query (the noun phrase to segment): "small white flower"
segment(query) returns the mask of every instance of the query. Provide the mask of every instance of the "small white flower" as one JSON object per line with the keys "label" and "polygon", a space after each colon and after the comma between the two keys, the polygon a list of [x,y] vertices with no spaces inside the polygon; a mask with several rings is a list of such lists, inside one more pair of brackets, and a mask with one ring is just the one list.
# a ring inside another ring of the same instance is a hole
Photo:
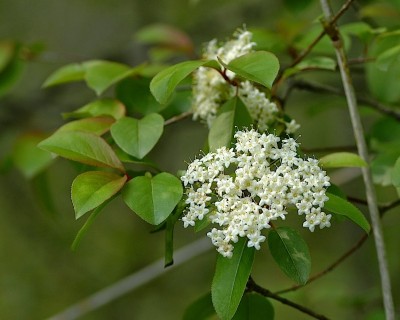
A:
{"label": "small white flower", "polygon": [[[210,128],[217,115],[218,110],[220,106],[233,97],[238,96],[244,103],[252,119],[256,121],[259,130],[265,131],[277,121],[285,123],[287,133],[290,134],[295,132],[300,126],[293,120],[288,123],[283,120],[278,107],[275,103],[269,100],[266,94],[249,81],[240,82],[237,88],[230,85],[217,70],[205,67],[199,67],[194,73],[193,77],[194,81],[192,107],[194,120],[203,120]],[[220,60],[227,63],[243,55],[253,52],[256,43],[252,42],[252,33],[246,30],[238,30],[232,39],[218,46],[216,39],[209,42],[205,47],[203,53],[203,59],[208,60]],[[228,79],[232,80],[236,77],[235,73],[229,70],[225,70],[225,74]]]}
{"label": "small white flower", "polygon": [[232,149],[221,148],[212,153],[207,154],[189,164],[187,171],[181,178],[186,188],[186,202],[188,206],[182,219],[185,227],[194,226],[196,221],[206,218],[216,226],[207,234],[222,255],[228,257],[232,256],[233,244],[237,242],[240,237],[247,237],[247,246],[260,249],[260,245],[265,239],[262,230],[270,228],[270,220],[285,220],[288,213],[288,207],[294,207],[300,215],[305,215],[303,226],[313,232],[318,225],[322,228],[330,226],[331,215],[326,215],[321,209],[328,198],[325,194],[326,189],[329,185],[329,179],[324,172],[318,165],[318,161],[314,159],[303,159],[297,156],[298,143],[292,138],[282,139],[271,134],[261,134],[253,129],[248,131],[239,131],[235,133],[236,143]]}

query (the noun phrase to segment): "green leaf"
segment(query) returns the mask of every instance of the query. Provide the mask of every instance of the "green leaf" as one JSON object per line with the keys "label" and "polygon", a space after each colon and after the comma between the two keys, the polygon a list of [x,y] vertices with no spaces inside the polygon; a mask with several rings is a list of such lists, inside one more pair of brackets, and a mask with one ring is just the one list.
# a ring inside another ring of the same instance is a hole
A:
{"label": "green leaf", "polygon": [[142,65],[132,68],[129,66],[119,63],[101,60],[92,60],[81,63],[75,63],[67,65],[57,70],[48,77],[42,87],[48,87],[61,84],[85,80],[88,86],[95,91],[97,95],[101,94],[112,85],[128,77],[140,72]]}
{"label": "green leaf", "polygon": [[377,144],[394,141],[400,141],[400,124],[397,120],[392,117],[382,117],[374,124],[370,130],[370,134],[371,144],[372,148],[376,149]]}
{"label": "green leaf", "polygon": [[209,220],[208,216],[206,216],[201,220],[196,220],[194,228],[194,230],[196,233],[201,231],[203,230],[210,225],[211,221]]}
{"label": "green leaf", "polygon": [[377,35],[386,31],[386,28],[375,28],[377,29],[372,28],[369,24],[359,21],[361,22],[356,22],[345,24],[340,26],[340,30],[342,34],[351,35],[355,36],[362,41],[362,42],[367,43],[376,35]]}
{"label": "green leaf", "polygon": [[269,248],[274,259],[282,271],[292,280],[299,284],[304,285],[308,280],[311,268],[311,260],[308,247],[306,243],[297,231],[288,227],[281,227],[270,231],[268,238],[268,242]]}
{"label": "green leaf", "polygon": [[343,190],[336,185],[332,183],[331,184],[327,189],[327,192],[337,196],[341,198],[346,199],[346,195]]}
{"label": "green leaf", "polygon": [[358,155],[353,153],[345,152],[336,152],[338,153],[333,153],[325,156],[319,159],[319,162],[321,166],[325,168],[348,167],[363,167],[367,166],[367,163]]}
{"label": "green leaf", "polygon": [[264,51],[256,51],[241,56],[233,60],[227,65],[220,61],[225,67],[235,73],[239,76],[251,81],[258,83],[270,89],[278,73],[279,69],[279,61],[277,57],[270,52]]}
{"label": "green leaf", "polygon": [[186,309],[184,314],[183,316],[183,320],[205,320],[214,315],[215,315],[215,312],[214,307],[212,303],[211,292],[209,292],[195,301]]}
{"label": "green leaf", "polygon": [[346,200],[339,197],[333,194],[327,193],[329,200],[325,202],[324,208],[329,211],[337,214],[345,216],[354,222],[358,225],[368,233],[369,233],[370,229],[370,225],[369,223],[361,211],[351,203]]}
{"label": "green leaf", "polygon": [[46,137],[43,134],[34,134],[26,134],[20,137],[16,142],[13,151],[12,155],[15,166],[21,171],[26,178],[30,179],[34,177],[50,165],[54,158],[51,153],[40,149],[36,145]]}
{"label": "green leaf", "polygon": [[106,116],[110,116],[117,120],[125,116],[126,111],[124,106],[119,100],[112,99],[106,98],[108,99],[103,99],[94,101],[89,103],[82,107],[72,112],[63,114],[63,118],[82,118],[93,117]]}
{"label": "green leaf", "polygon": [[53,135],[39,143],[39,147],[43,149],[54,153],[71,160],[94,166],[115,168],[124,173],[125,169],[113,150],[102,138],[91,133],[71,131],[61,131],[53,134]]}
{"label": "green leaf", "polygon": [[234,316],[232,320],[257,320],[261,319],[266,320],[274,320],[274,309],[272,305],[267,298],[264,297],[259,294],[253,293],[246,293],[243,297],[241,301],[237,311]]}
{"label": "green leaf", "polygon": [[212,287],[211,291],[213,304],[218,315],[223,320],[232,319],[238,307],[244,292],[248,278],[251,272],[255,251],[254,247],[247,247],[247,239],[241,237],[238,242],[234,245],[233,257],[229,258],[223,257],[222,255],[218,254],[216,265],[216,269],[212,283]]}
{"label": "green leaf", "polygon": [[124,79],[137,73],[141,70],[142,66],[137,66],[136,68],[132,68],[126,65],[114,62],[106,61],[97,61],[86,68],[85,78],[87,85],[95,91],[97,95],[101,95],[104,91],[114,84]]}
{"label": "green leaf", "polygon": [[366,64],[366,77],[368,86],[371,93],[380,101],[388,103],[396,103],[400,101],[400,92],[398,89],[398,83],[400,80],[400,59],[395,58],[398,53],[396,48],[400,41],[400,34],[394,33],[387,34],[383,34],[377,37],[370,47],[369,51],[369,56],[374,58],[381,56],[380,60]]}
{"label": "green leaf", "polygon": [[153,113],[139,120],[134,118],[126,117],[119,119],[111,128],[111,135],[120,148],[127,153],[137,158],[141,159],[151,151],[162,135],[164,126],[164,119],[158,114]]}
{"label": "green leaf", "polygon": [[378,68],[384,71],[387,71],[391,66],[396,64],[400,57],[400,45],[397,45],[383,52],[377,57],[376,62]]}
{"label": "green leaf", "polygon": [[120,160],[125,163],[130,163],[135,164],[141,166],[146,166],[154,169],[159,172],[162,171],[155,163],[146,157],[145,157],[141,159],[136,158],[128,154],[121,149],[116,145],[115,146],[114,144],[113,149]]}
{"label": "green leaf", "polygon": [[123,186],[127,180],[127,176],[120,176],[113,173],[100,171],[89,171],[77,176],[72,183],[71,195],[76,217],[76,220],[89,211],[97,207],[116,194]]}
{"label": "green leaf", "polygon": [[[173,93],[177,85],[191,73],[195,70],[201,66],[206,65],[212,65],[212,61],[203,61],[195,60],[193,61],[188,61],[182,62],[167,68],[157,74],[152,80],[150,84],[150,89],[153,95],[159,103],[164,104],[167,102]],[[213,65],[217,67],[214,63]]]}
{"label": "green leaf", "polygon": [[221,112],[213,122],[209,132],[208,141],[210,147],[210,151],[214,151],[219,148],[225,146],[229,148],[234,134],[235,129],[239,130],[243,128],[251,125],[253,121],[246,107],[243,103],[239,98],[235,97],[225,103],[221,108]]}
{"label": "green leaf", "polygon": [[384,151],[380,153],[372,160],[370,165],[373,179],[374,183],[379,184],[383,186],[388,186],[392,184],[392,172],[395,164],[397,160],[400,155],[400,150],[397,148],[391,148],[391,150]]}
{"label": "green leaf", "polygon": [[397,188],[399,188],[400,186],[400,156],[396,161],[392,172],[391,175],[391,180],[393,185]]}
{"label": "green leaf", "polygon": [[115,119],[110,117],[93,117],[91,118],[86,118],[70,122],[64,125],[58,129],[58,132],[63,131],[82,131],[92,133],[96,135],[102,135],[107,132],[115,121]]}
{"label": "green leaf", "polygon": [[336,62],[334,59],[327,57],[314,57],[303,60],[299,63],[295,67],[286,69],[283,76],[287,77],[291,76],[300,72],[308,70],[315,70],[313,69],[321,70],[319,69],[333,71],[336,69]]}
{"label": "green leaf", "polygon": [[139,114],[146,115],[152,113],[157,113],[166,107],[165,105],[161,105],[157,102],[152,94],[151,94],[149,86],[150,84],[150,79],[146,78],[127,78],[119,83],[116,87],[116,97],[125,105],[128,110],[130,114],[141,113]]}
{"label": "green leaf", "polygon": [[66,83],[79,81],[84,80],[85,73],[85,69],[82,63],[73,63],[62,67],[51,74],[45,81],[43,85],[44,88]]}
{"label": "green leaf", "polygon": [[157,225],[163,222],[171,213],[182,197],[183,191],[182,185],[179,179],[168,173],[164,172],[153,177],[145,176],[135,177],[126,184],[122,191],[123,198],[126,204],[141,218],[151,224]]}

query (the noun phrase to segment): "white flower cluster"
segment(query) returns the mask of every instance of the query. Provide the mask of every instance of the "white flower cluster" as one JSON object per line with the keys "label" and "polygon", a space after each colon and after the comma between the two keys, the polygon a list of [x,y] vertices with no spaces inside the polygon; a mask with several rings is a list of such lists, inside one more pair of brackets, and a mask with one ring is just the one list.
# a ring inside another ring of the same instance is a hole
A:
{"label": "white flower cluster", "polygon": [[248,247],[260,248],[260,243],[265,240],[265,236],[261,233],[263,229],[270,228],[270,222],[279,218],[285,219],[289,207],[295,208],[299,215],[304,214],[306,219],[303,225],[313,231],[318,224],[320,228],[329,227],[331,215],[324,213],[321,209],[328,198],[325,194],[326,188],[330,185],[329,178],[318,165],[318,161],[312,158],[304,159],[297,156],[297,143],[293,138],[282,139],[272,134],[261,134],[253,129],[249,131],[239,131],[235,133],[236,142],[233,148],[229,149],[224,147],[193,161],[181,179],[185,185],[187,198],[186,202],[188,206],[182,219],[185,227],[195,225],[196,221],[207,219],[216,226],[207,234],[222,255],[228,257],[232,257],[233,243],[237,242],[239,237],[248,237]]}
{"label": "white flower cluster", "polygon": [[[210,127],[217,114],[218,108],[225,102],[237,94],[236,89],[229,85],[221,75],[215,69],[204,67],[199,67],[194,74],[193,101],[193,120],[200,119],[206,121],[209,127]],[[268,99],[265,94],[248,81],[240,82],[238,91],[238,95],[247,107],[252,118],[258,122],[258,128],[262,131],[266,131],[269,127],[279,116],[279,110],[276,104]],[[217,60],[217,58],[227,63],[240,56],[252,52],[256,43],[252,42],[252,33],[246,30],[239,30],[234,34],[234,38],[219,47],[215,39],[208,43],[204,51],[203,58],[207,60]],[[293,133],[301,126],[293,120],[289,123],[280,120],[286,124],[286,131],[288,134]],[[228,70],[225,75],[231,80],[235,77],[235,73]]]}

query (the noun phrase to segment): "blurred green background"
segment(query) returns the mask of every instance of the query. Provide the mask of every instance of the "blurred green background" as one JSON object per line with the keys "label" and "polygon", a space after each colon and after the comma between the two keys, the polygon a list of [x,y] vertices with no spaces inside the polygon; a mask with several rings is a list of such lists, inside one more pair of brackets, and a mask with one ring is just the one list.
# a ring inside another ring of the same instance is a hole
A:
{"label": "blurred green background", "polygon": [[[13,89],[0,99],[0,158],[3,164],[0,179],[0,319],[45,319],[83,298],[130,274],[163,256],[163,233],[150,234],[151,228],[132,214],[120,199],[108,206],[93,225],[77,251],[71,251],[70,246],[83,221],[76,221],[70,199],[70,185],[77,173],[77,167],[64,160],[59,160],[46,171],[33,180],[27,179],[7,161],[16,139],[26,131],[52,131],[64,122],[60,114],[80,107],[95,97],[83,84],[73,84],[51,89],[41,89],[42,83],[51,72],[65,64],[92,59],[108,59],[134,65],[146,60],[147,47],[135,41],[133,36],[141,27],[161,22],[180,28],[190,35],[200,52],[201,44],[214,38],[225,39],[239,26],[266,28],[284,33],[304,25],[319,15],[318,2],[313,0],[306,11],[291,11],[279,1],[244,0],[145,0],[68,0],[0,0],[0,40],[15,40],[25,44],[40,44],[45,47],[38,56],[27,63]],[[382,319],[379,280],[373,242],[370,238],[366,245],[333,272],[307,287],[286,296],[334,319]],[[179,319],[188,305],[209,290],[217,253],[210,251],[144,286],[81,318],[88,319]],[[302,125],[300,132],[302,145],[308,148],[326,146],[354,145],[345,102],[342,98],[294,92],[286,105],[288,113]],[[170,127],[152,156],[164,169],[172,172],[185,168],[185,163],[200,151],[207,133],[203,125],[187,120]],[[318,231],[313,234],[302,231],[309,244],[313,262],[313,274],[323,269],[355,243],[362,234],[360,229],[347,222],[335,222],[329,230]],[[383,222],[396,302],[399,302],[400,289],[398,243],[399,208],[387,213]],[[257,254],[254,279],[273,291],[292,285],[278,269],[265,247]],[[277,319],[309,319],[297,311],[273,302]],[[178,225],[176,229],[176,249],[201,236]],[[343,188],[353,194],[364,197],[360,177],[343,184]],[[329,81],[339,87],[339,77],[321,73],[309,75],[313,81]],[[378,189],[381,202],[394,198],[393,189]],[[379,116],[375,113],[363,109],[367,129]],[[42,203],[40,193],[48,194],[53,203]],[[364,86],[363,76],[356,76],[355,81],[360,89]],[[297,216],[288,222],[298,225]],[[343,19],[351,19],[351,14]]]}

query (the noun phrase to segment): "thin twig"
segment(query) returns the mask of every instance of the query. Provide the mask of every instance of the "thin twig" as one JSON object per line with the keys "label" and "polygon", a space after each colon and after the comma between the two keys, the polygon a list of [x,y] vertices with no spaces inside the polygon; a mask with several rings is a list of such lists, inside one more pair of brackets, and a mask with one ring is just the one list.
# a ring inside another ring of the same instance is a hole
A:
{"label": "thin twig", "polygon": [[172,117],[164,122],[165,127],[166,126],[171,124],[182,120],[192,115],[192,112],[190,111],[186,111],[188,112],[185,112],[176,116]]}
{"label": "thin twig", "polygon": [[273,299],[291,307],[312,317],[316,319],[325,320],[330,319],[325,316],[318,314],[312,310],[308,308],[298,304],[292,301],[282,297],[262,287],[255,283],[253,279],[250,277],[247,283],[247,290],[251,292],[255,292],[258,293],[263,296],[266,297]]}
{"label": "thin twig", "polygon": [[382,216],[388,211],[400,205],[400,199],[397,200],[387,205],[383,206],[380,207],[380,215]]}
{"label": "thin twig", "polygon": [[[326,33],[325,29],[320,32],[320,33],[300,55],[290,64],[289,68],[295,66],[305,58],[318,43],[323,37]],[[334,24],[348,9],[354,0],[348,0],[342,7],[334,17],[330,21],[331,24]]]}
{"label": "thin twig", "polygon": [[[325,17],[326,21],[324,26],[327,33],[331,39],[336,53],[348,106],[358,150],[361,157],[364,161],[368,161],[369,157],[360,116],[357,106],[357,101],[347,60],[347,58],[339,32],[335,24],[329,21],[334,21],[331,6],[328,0],[320,0],[321,7]],[[387,261],[382,229],[378,207],[370,170],[368,167],[363,167],[362,172],[366,189],[366,193],[368,205],[372,223],[372,227],[376,248],[380,273],[385,312],[387,320],[394,320],[394,307]]]}
{"label": "thin twig", "polygon": [[61,312],[47,319],[49,320],[72,320],[77,319],[90,312],[103,306],[135,289],[172,270],[197,256],[198,256],[211,249],[211,242],[206,238],[202,238],[178,250],[174,254],[175,261],[174,265],[166,269],[164,267],[164,258],[160,259],[129,276],[101,290],[69,307]]}
{"label": "thin twig", "polygon": [[[300,80],[296,80],[291,83],[291,87],[296,89],[305,90],[316,93],[328,93],[340,96],[344,96],[345,94],[343,91],[335,87],[313,83],[306,81]],[[357,102],[360,104],[364,104],[369,107],[383,114],[393,117],[398,120],[400,120],[400,112],[397,111],[371,98],[367,97],[362,97],[357,97]]]}
{"label": "thin twig", "polygon": [[289,292],[298,290],[299,289],[322,277],[323,276],[332,271],[337,267],[345,260],[349,257],[360,248],[365,242],[368,238],[368,234],[366,233],[360,238],[358,242],[341,256],[329,266],[327,268],[320,272],[309,278],[308,282],[304,285],[296,285],[286,289],[281,290],[274,292],[274,293],[278,295]]}

